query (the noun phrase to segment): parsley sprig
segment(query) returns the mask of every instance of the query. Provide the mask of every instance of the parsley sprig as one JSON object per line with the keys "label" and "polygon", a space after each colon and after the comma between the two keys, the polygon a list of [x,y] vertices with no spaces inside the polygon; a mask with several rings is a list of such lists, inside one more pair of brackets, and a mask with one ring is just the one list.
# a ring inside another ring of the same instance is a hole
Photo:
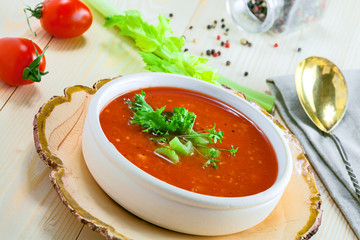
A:
{"label": "parsley sprig", "polygon": [[134,114],[129,123],[140,125],[144,130],[142,131],[150,133],[154,135],[149,139],[165,146],[165,148],[159,148],[155,150],[155,152],[164,156],[176,163],[179,161],[178,154],[183,155],[191,155],[195,151],[196,151],[207,160],[206,161],[203,166],[206,167],[211,166],[217,169],[219,160],[218,158],[221,151],[227,151],[234,156],[238,149],[231,146],[231,149],[224,149],[211,147],[207,144],[220,142],[224,135],[222,131],[217,131],[215,123],[211,129],[196,132],[192,129],[196,118],[196,115],[184,108],[174,108],[172,112],[165,112],[165,106],[154,110],[145,100],[146,93],[142,91],[141,94],[135,95],[134,102],[128,100],[127,103]]}
{"label": "parsley sprig", "polygon": [[179,134],[187,132],[191,130],[193,126],[196,116],[195,114],[190,112],[184,108],[174,108],[172,112],[164,112],[165,106],[155,110],[145,101],[145,92],[142,91],[142,93],[135,96],[135,102],[127,101],[127,103],[132,111],[134,112],[134,116],[130,122],[133,124],[137,124],[144,128],[144,132],[149,132],[155,135],[164,136],[171,134]]}

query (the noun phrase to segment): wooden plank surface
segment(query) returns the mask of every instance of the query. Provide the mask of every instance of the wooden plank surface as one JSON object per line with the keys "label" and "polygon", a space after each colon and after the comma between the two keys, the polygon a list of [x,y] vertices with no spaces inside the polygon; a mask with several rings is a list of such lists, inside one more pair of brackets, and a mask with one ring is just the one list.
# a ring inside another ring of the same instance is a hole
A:
{"label": "wooden plank surface", "polygon": [[[54,95],[62,95],[64,88],[78,84],[90,86],[99,79],[145,71],[140,57],[131,40],[120,36],[116,29],[102,27],[103,18],[95,12],[93,25],[82,37],[71,39],[54,39],[43,30],[37,20],[31,18],[31,24],[38,35],[35,39],[28,29],[23,11],[24,5],[22,1],[14,1],[0,0],[0,37],[14,36],[32,39],[42,48],[49,44],[49,48],[46,54],[48,75],[44,77],[41,83],[16,88],[11,87],[0,81],[0,220],[0,239],[104,239],[101,235],[92,231],[77,221],[59,200],[48,179],[49,170],[39,159],[33,146],[32,125],[33,117],[41,105]],[[122,10],[135,9],[140,11],[146,20],[155,24],[158,13],[168,16],[169,12],[174,14],[170,21],[177,36],[186,35],[186,46],[191,54],[199,55],[209,49],[221,50],[221,56],[210,60],[209,64],[218,69],[219,73],[247,86],[263,92],[267,91],[265,79],[273,76],[293,73],[298,63],[304,58],[311,55],[323,56],[333,61],[342,69],[352,69],[359,68],[360,60],[360,29],[358,29],[360,1],[352,0],[347,1],[335,0],[331,1],[322,21],[302,30],[286,36],[273,36],[265,34],[253,35],[239,32],[226,13],[224,1],[209,0],[187,1],[153,0],[119,1],[113,1]],[[318,233],[312,239],[357,239],[320,182],[318,182],[323,198],[323,222]],[[221,17],[225,19],[226,26],[230,29],[227,37],[223,35],[224,31],[219,27],[207,31],[206,26],[215,20],[220,21]],[[231,49],[224,49],[215,37],[219,34],[231,43]],[[254,43],[251,48],[243,46],[239,42],[243,37]],[[23,1],[28,5],[36,5],[36,0]],[[226,60],[232,61],[230,67],[225,64]],[[272,47],[275,42],[279,44],[278,48]],[[243,76],[245,71],[249,73],[248,77]],[[302,52],[296,51],[301,46]]]}

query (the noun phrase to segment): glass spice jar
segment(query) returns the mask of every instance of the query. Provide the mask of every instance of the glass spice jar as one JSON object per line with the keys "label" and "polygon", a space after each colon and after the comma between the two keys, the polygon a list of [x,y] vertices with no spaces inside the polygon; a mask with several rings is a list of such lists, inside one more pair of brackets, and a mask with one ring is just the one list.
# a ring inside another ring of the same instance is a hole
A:
{"label": "glass spice jar", "polygon": [[226,4],[227,10],[230,15],[240,29],[246,32],[253,33],[257,33],[268,32],[274,34],[281,34],[290,32],[297,29],[302,26],[309,23],[314,22],[320,19],[327,6],[328,0],[227,0]]}

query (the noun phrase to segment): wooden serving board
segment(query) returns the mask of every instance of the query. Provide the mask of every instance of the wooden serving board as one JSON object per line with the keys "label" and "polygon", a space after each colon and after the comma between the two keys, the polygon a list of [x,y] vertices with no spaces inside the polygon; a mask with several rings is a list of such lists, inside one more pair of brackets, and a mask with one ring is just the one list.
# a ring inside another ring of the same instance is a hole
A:
{"label": "wooden serving board", "polygon": [[[236,234],[214,237],[206,237],[183,234],[163,229],[144,221],[128,212],[109,197],[97,184],[88,170],[82,155],[81,141],[82,131],[87,112],[89,101],[95,92],[110,79],[98,81],[92,88],[84,86],[74,86],[64,89],[64,96],[53,97],[41,107],[34,120],[34,140],[37,151],[41,159],[51,168],[50,179],[61,200],[80,221],[109,239],[154,239],[161,240],[170,239],[174,240],[203,239],[225,240],[246,239],[285,239],[308,239],[316,233],[321,222],[322,211],[321,206],[321,199],[303,149],[296,138],[274,118],[254,103],[253,104],[274,121],[284,133],[292,152],[294,167],[292,178],[283,196],[275,209],[268,218],[253,228]],[[242,94],[229,89],[242,97]]]}

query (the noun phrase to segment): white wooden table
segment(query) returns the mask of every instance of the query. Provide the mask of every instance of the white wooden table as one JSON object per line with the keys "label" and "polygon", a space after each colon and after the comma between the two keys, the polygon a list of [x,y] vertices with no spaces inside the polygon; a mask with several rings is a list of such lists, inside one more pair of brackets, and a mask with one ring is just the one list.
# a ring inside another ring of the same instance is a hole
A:
{"label": "white wooden table", "polygon": [[[94,22],[89,30],[81,37],[73,39],[55,39],[42,30],[39,22],[32,18],[30,22],[39,36],[35,38],[28,29],[23,11],[24,3],[18,0],[0,0],[0,37],[25,37],[33,40],[42,48],[49,44],[46,54],[48,75],[39,83],[21,87],[11,87],[0,80],[0,235],[0,239],[104,239],[101,235],[92,231],[77,220],[58,198],[48,179],[49,169],[39,158],[34,147],[32,129],[33,118],[41,105],[54,95],[62,95],[65,87],[79,84],[90,86],[99,79],[144,71],[142,61],[131,40],[118,36],[118,30],[103,27],[103,19],[97,12],[93,11]],[[198,55],[212,48],[221,50],[221,56],[216,58],[211,57],[209,64],[218,69],[219,73],[243,85],[263,92],[267,91],[266,78],[273,76],[294,73],[297,65],[303,58],[313,55],[323,56],[333,61],[343,70],[360,68],[360,13],[360,1],[352,0],[331,0],[322,21],[313,26],[284,37],[277,37],[264,34],[256,35],[241,33],[231,21],[225,10],[225,1],[207,0],[188,0],[180,1],[160,0],[144,1],[138,0],[126,1],[112,1],[122,10],[135,9],[140,11],[146,20],[156,24],[158,13],[168,16],[173,13],[171,21],[175,35],[186,35],[186,46],[191,54]],[[323,219],[320,230],[312,239],[357,239],[341,213],[327,193],[320,181],[317,181],[323,201]],[[222,48],[216,38],[217,34],[225,32],[218,30],[207,30],[205,26],[221,18],[225,19],[226,26],[230,28],[229,35],[222,38],[231,42],[231,49]],[[244,37],[253,43],[251,48],[242,46],[239,41]],[[33,0],[23,1],[34,6],[37,2]],[[230,67],[225,64],[226,60],[232,61]],[[278,43],[279,47],[273,48],[274,43]],[[249,72],[248,76],[244,77],[244,72]]]}

